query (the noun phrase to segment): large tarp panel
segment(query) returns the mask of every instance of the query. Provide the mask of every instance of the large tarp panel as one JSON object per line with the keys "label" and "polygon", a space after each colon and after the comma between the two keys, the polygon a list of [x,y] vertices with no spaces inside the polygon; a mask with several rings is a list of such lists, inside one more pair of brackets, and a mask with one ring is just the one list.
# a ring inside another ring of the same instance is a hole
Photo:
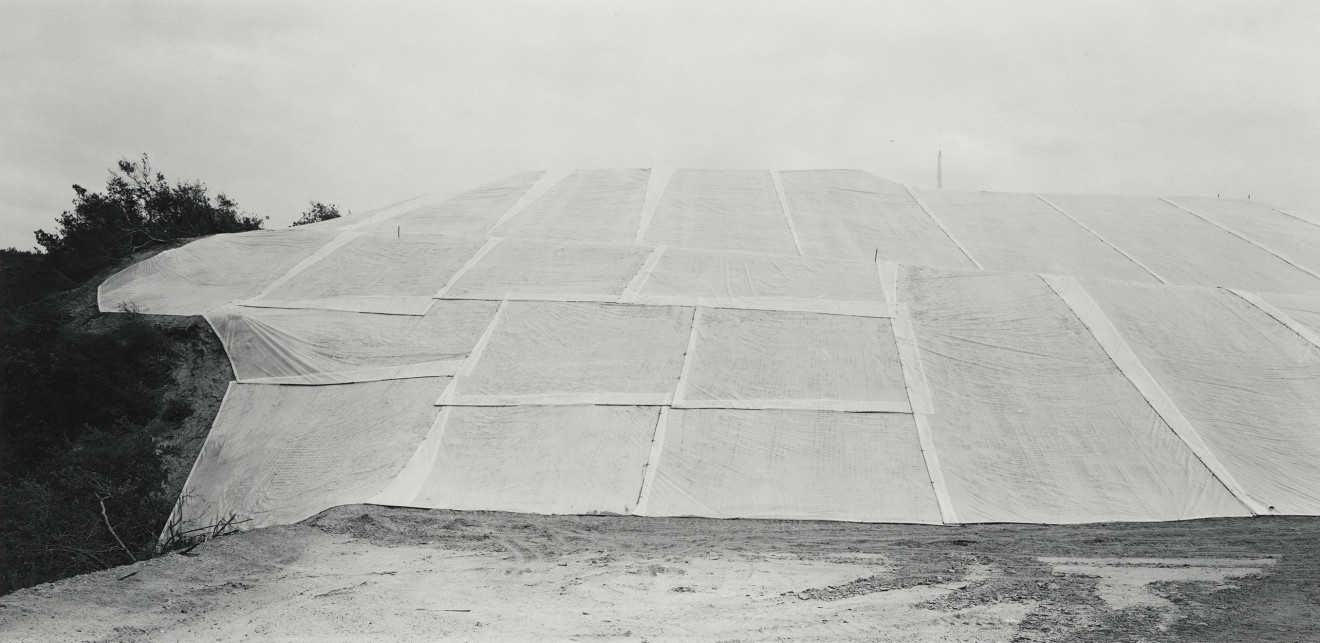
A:
{"label": "large tarp panel", "polygon": [[746,253],[664,248],[659,250],[653,266],[641,278],[639,289],[632,302],[669,305],[696,305],[735,308],[802,311],[872,316],[890,316],[890,311],[875,262],[856,262]]}
{"label": "large tarp panel", "polygon": [[1118,251],[1032,194],[919,190],[919,195],[931,209],[985,269],[993,270],[1107,278],[1144,282],[1158,283],[1158,279]]}
{"label": "large tarp panel", "polygon": [[659,454],[642,509],[642,515],[866,521],[940,524],[940,512],[923,460],[912,416],[903,414],[783,410],[674,409],[667,412],[662,435],[658,431]]}
{"label": "large tarp panel", "polygon": [[497,228],[493,233],[500,236],[531,238],[549,241],[564,241],[598,245],[626,245],[634,242],[638,229],[650,172],[644,169],[576,170],[521,212]]}
{"label": "large tarp panel", "polygon": [[184,529],[217,524],[235,517],[237,527],[246,529],[297,522],[333,506],[364,502],[389,485],[422,442],[440,409],[430,405],[446,378],[427,378],[325,386],[272,386],[232,383],[185,486],[176,513]]}
{"label": "large tarp panel", "polygon": [[[515,407],[447,407],[439,422],[399,479],[400,483],[372,501],[383,504],[402,504],[428,508],[497,510],[547,514],[630,513],[637,502],[658,413],[657,407],[615,406],[523,406]],[[409,480],[419,481],[415,494]]]}
{"label": "large tarp panel", "polygon": [[469,405],[551,404],[627,404],[658,405],[671,403],[689,339],[693,310],[689,308],[566,302],[504,301],[483,348],[476,350],[439,403]]}
{"label": "large tarp panel", "polygon": [[1156,197],[1080,195],[1046,195],[1047,199],[1172,284],[1231,287],[1263,292],[1320,292],[1320,281],[1264,250]]}
{"label": "large tarp panel", "polygon": [[1248,514],[1242,506],[1194,455],[1118,368],[1072,311],[1039,276],[986,273],[952,273],[911,267],[903,272],[901,301],[910,305],[922,365],[933,395],[933,413],[926,416],[954,509],[961,522],[1019,522],[1060,523],[1167,520]]}
{"label": "large tarp panel", "polygon": [[453,375],[475,345],[493,317],[499,303],[484,301],[438,301],[425,316],[384,315],[335,311],[292,310],[228,307],[207,314],[207,319],[222,340],[239,382],[277,384],[323,384]]}
{"label": "large tarp panel", "polygon": [[753,409],[786,408],[849,411],[910,411],[892,327],[888,319],[795,312],[704,308],[697,311],[693,345],[674,406]]}
{"label": "large tarp panel", "polygon": [[644,237],[645,244],[794,255],[798,252],[770,172],[745,170],[689,170],[673,171]]}
{"label": "large tarp panel", "polygon": [[310,256],[335,237],[330,233],[292,229],[215,235],[158,254],[113,275],[98,287],[98,306],[102,312],[114,312],[124,308],[143,313],[174,315],[200,315],[234,301],[246,299],[255,295],[301,261]]}
{"label": "large tarp panel", "polygon": [[1314,273],[1320,273],[1320,226],[1276,210],[1269,206],[1256,201],[1197,197],[1179,197],[1168,199],[1173,203],[1228,229],[1268,249],[1291,262]]}
{"label": "large tarp panel", "polygon": [[885,180],[860,170],[807,170],[779,172],[781,180],[805,256],[833,259],[865,260],[877,258],[894,262],[973,269],[975,265],[923,210],[902,185]]}
{"label": "large tarp panel", "polygon": [[318,261],[289,276],[255,299],[248,301],[246,305],[280,308],[306,308],[417,315],[423,314],[430,308],[434,294],[460,269],[485,242],[484,238],[421,234],[395,237],[368,235],[357,236]]}
{"label": "large tarp panel", "polygon": [[585,246],[561,243],[550,243],[521,239],[503,239],[492,245],[470,268],[454,279],[438,296],[445,298],[484,299],[549,299],[575,301],[617,301],[650,254],[650,249],[633,246]]}
{"label": "large tarp panel", "polygon": [[435,204],[421,206],[364,229],[373,234],[400,236],[414,234],[444,234],[456,236],[480,236],[488,234],[502,216],[512,208],[545,172],[533,171],[520,173],[480,187]]}
{"label": "large tarp panel", "polygon": [[1114,282],[1094,281],[1084,283],[1088,291],[1126,338],[1137,355],[1194,424],[1200,436],[1251,497],[1281,514],[1320,514],[1320,409],[1320,349],[1240,296],[1220,289],[1182,288],[1146,288]]}

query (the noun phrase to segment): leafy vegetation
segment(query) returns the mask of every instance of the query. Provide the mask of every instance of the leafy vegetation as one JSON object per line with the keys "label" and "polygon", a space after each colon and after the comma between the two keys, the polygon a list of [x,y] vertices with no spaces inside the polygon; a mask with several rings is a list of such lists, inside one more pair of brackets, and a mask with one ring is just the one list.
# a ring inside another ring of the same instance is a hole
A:
{"label": "leafy vegetation", "polygon": [[[195,413],[190,401],[171,394],[180,349],[195,338],[192,324],[173,325],[136,314],[99,315],[95,307],[95,285],[132,255],[201,235],[261,229],[263,220],[242,212],[234,201],[221,194],[212,197],[202,182],[171,182],[152,169],[145,154],[138,162],[120,161],[101,193],[74,186],[73,209],[60,215],[56,232],[36,232],[41,251],[0,250],[0,593],[151,557],[175,499],[165,489],[167,454],[158,436]],[[325,206],[320,215],[338,211]]]}
{"label": "leafy vegetation", "polygon": [[312,201],[308,209],[295,221],[290,225],[297,226],[338,218],[342,215],[336,205],[329,205],[316,201]]}
{"label": "leafy vegetation", "polygon": [[105,193],[91,192],[75,184],[74,210],[63,213],[58,219],[59,228],[55,234],[40,230],[35,233],[37,242],[45,251],[48,264],[70,279],[84,279],[93,273],[134,252],[175,239],[260,229],[264,220],[240,211],[236,203],[221,193],[212,198],[201,181],[169,183],[161,173],[153,170],[145,153],[138,162],[121,160],[107,182]]}

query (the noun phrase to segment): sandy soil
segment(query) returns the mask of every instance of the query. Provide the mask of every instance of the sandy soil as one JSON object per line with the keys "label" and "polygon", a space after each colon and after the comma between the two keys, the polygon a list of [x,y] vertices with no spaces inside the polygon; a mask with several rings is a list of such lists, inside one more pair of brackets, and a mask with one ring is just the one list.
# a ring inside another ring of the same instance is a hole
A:
{"label": "sandy soil", "polygon": [[1178,523],[1071,526],[989,525],[959,527],[582,516],[541,516],[349,506],[330,510],[299,525],[258,530],[216,539],[192,551],[0,596],[0,640],[146,641],[268,639],[293,640],[685,640],[1092,641],[1320,641],[1320,518],[1224,519]]}

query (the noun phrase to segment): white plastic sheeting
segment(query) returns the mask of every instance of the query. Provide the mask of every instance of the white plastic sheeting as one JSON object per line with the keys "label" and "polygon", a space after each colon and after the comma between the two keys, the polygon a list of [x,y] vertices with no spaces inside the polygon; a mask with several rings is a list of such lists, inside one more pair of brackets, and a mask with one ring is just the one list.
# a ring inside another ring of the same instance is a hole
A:
{"label": "white plastic sheeting", "polygon": [[1203,440],[1251,496],[1274,513],[1320,515],[1320,429],[1316,429],[1320,408],[1320,348],[1238,295],[1221,289],[1145,288],[1120,282],[1084,282],[1088,291],[1130,343],[1137,356],[1158,379],[1196,427]]}
{"label": "white plastic sheeting", "polygon": [[845,411],[906,412],[910,410],[892,328],[888,319],[795,312],[724,309],[698,309],[691,343],[674,407],[696,408],[755,409],[812,409]]}
{"label": "white plastic sheeting", "polygon": [[648,249],[631,246],[584,246],[573,244],[540,242],[522,239],[502,239],[496,238],[472,264],[443,288],[437,296],[444,298],[483,299],[514,299],[523,298],[574,301],[617,301],[641,267],[650,253]]}
{"label": "white plastic sheeting", "polygon": [[950,229],[973,257],[987,270],[995,270],[1109,278],[1143,282],[1158,282],[1157,278],[1096,236],[1032,194],[922,190],[917,192],[942,223]]}
{"label": "white plastic sheeting", "polygon": [[175,514],[187,528],[218,524],[233,516],[244,529],[297,522],[335,505],[365,502],[392,482],[423,440],[439,410],[429,404],[444,383],[442,377],[312,387],[232,384],[188,479]]}
{"label": "white plastic sheeting", "polygon": [[1292,321],[1301,325],[1314,334],[1320,335],[1320,296],[1308,295],[1297,295],[1277,293],[1269,293],[1260,295],[1264,300],[1273,305],[1289,317]]}
{"label": "white plastic sheeting", "polygon": [[536,171],[520,173],[491,183],[435,204],[421,206],[385,220],[363,229],[373,234],[398,236],[416,234],[443,234],[455,236],[485,236],[499,221],[534,185],[544,172]]}
{"label": "white plastic sheeting", "polygon": [[493,233],[500,236],[601,245],[633,244],[639,226],[650,171],[643,169],[622,169],[618,170],[577,170],[568,175],[546,193],[508,221],[497,227]]}
{"label": "white plastic sheeting", "polygon": [[289,384],[310,385],[453,375],[477,342],[497,311],[497,301],[438,301],[424,317],[329,311],[285,310],[228,306],[205,316],[225,346],[238,381],[246,383]]}
{"label": "white plastic sheeting", "polygon": [[1208,220],[1309,272],[1313,275],[1320,274],[1320,226],[1278,211],[1260,202],[1213,198],[1179,197],[1167,199],[1171,203]]}
{"label": "white plastic sheeting", "polygon": [[125,306],[164,314],[205,314],[225,343],[237,377],[196,468],[181,510],[191,526],[238,513],[254,526],[292,521],[345,501],[449,508],[922,522],[1161,520],[1260,513],[1320,513],[1320,397],[1320,279],[1315,275],[1320,229],[1315,218],[1250,202],[1178,198],[1014,195],[916,190],[857,171],[585,170],[521,173],[443,201],[427,195],[359,215],[283,231],[219,235],[158,255],[107,280],[98,293],[102,311]]}
{"label": "white plastic sheeting", "polygon": [[1157,197],[1079,195],[1044,195],[1047,199],[1069,215],[1089,227],[1171,284],[1232,287],[1264,292],[1320,292],[1320,280],[1293,266],[1277,256]]}
{"label": "white plastic sheeting", "polygon": [[630,513],[637,503],[658,414],[657,407],[617,406],[521,406],[513,407],[448,407],[395,483],[372,502],[432,508],[516,511],[549,514],[580,513]]}
{"label": "white plastic sheeting", "polygon": [[665,245],[724,250],[733,250],[788,255],[799,254],[770,172],[745,170],[675,170],[671,176],[644,236],[644,242],[649,245]]}
{"label": "white plastic sheeting", "polygon": [[875,259],[926,265],[974,268],[973,264],[902,186],[859,170],[804,170],[778,172],[802,247],[804,256],[831,259],[864,260]]}
{"label": "white plastic sheeting", "polygon": [[721,252],[662,247],[656,251],[636,281],[636,291],[630,298],[626,293],[623,300],[649,304],[701,306],[772,310],[790,310],[868,316],[889,316],[890,312],[876,264],[872,262],[855,262],[735,252]]}
{"label": "white plastic sheeting", "polygon": [[407,236],[389,237],[359,234],[317,261],[286,277],[256,298],[247,301],[245,305],[279,308],[308,308],[398,314],[422,315],[430,308],[434,294],[486,241],[482,238],[421,234],[411,234]]}
{"label": "white plastic sheeting", "polygon": [[911,415],[791,410],[761,411],[716,409],[673,410],[667,412],[657,461],[650,463],[654,471],[638,513],[654,516],[696,516],[730,518],[819,519],[940,524],[940,512],[927,475]]}
{"label": "white plastic sheeting", "polygon": [[448,405],[589,404],[662,405],[671,403],[691,331],[692,308],[566,302],[504,301],[480,347],[475,350],[438,403]]}
{"label": "white plastic sheeting", "polygon": [[253,296],[334,238],[332,233],[290,229],[218,235],[198,240],[178,248],[167,250],[111,276],[98,287],[98,306],[102,312],[118,311],[123,307],[143,313],[175,315],[199,315],[232,302]]}
{"label": "white plastic sheeting", "polygon": [[951,273],[916,268],[903,271],[901,301],[910,305],[922,363],[933,394],[934,413],[927,417],[942,470],[958,518],[965,522],[1075,522],[1165,520],[1249,514],[1246,509],[1210,473],[1118,369],[1077,317],[1039,276],[984,273]]}

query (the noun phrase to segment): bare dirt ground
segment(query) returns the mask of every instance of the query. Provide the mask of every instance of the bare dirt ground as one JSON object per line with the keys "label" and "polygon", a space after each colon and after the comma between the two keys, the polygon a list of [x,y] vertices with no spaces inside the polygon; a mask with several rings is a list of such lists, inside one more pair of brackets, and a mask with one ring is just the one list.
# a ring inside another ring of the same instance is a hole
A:
{"label": "bare dirt ground", "polygon": [[0,596],[0,640],[143,641],[208,640],[634,640],[1135,641],[1320,641],[1320,518],[1221,519],[1175,523],[1070,526],[986,525],[947,527],[810,522],[525,515],[358,506],[338,507],[302,523],[221,537],[191,551]]}

